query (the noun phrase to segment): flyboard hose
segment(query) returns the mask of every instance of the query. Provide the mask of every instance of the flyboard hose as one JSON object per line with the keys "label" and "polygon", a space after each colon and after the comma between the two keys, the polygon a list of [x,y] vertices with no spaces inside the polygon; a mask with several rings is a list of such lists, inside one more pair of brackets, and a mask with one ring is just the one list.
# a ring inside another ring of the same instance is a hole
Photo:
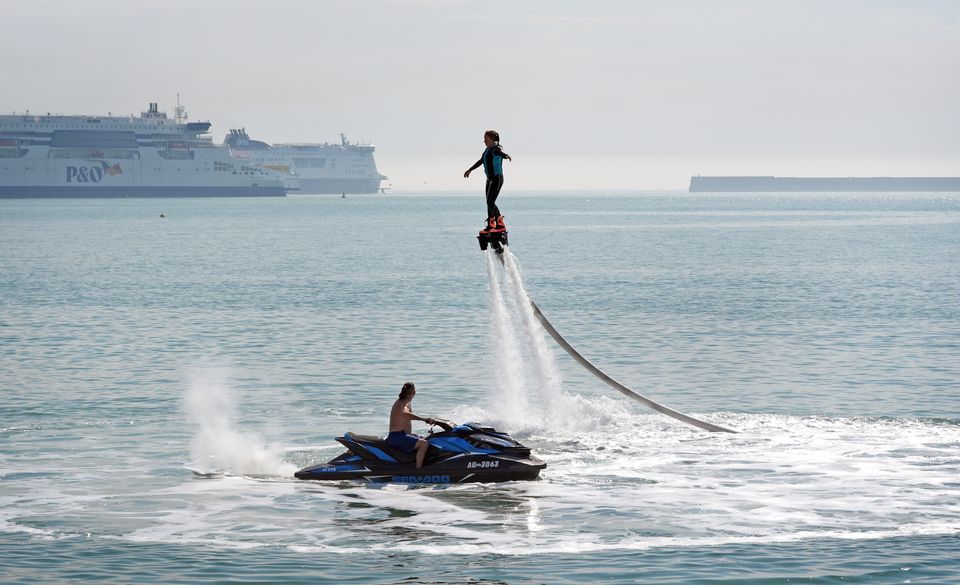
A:
{"label": "flyboard hose", "polygon": [[[646,397],[624,385],[601,370],[579,353],[553,326],[530,296],[526,296],[537,319],[550,335],[571,357],[592,374],[619,392],[642,403],[652,409],[663,414],[691,425],[712,432],[719,432],[736,433],[736,431],[698,419],[670,408]],[[500,253],[499,258],[504,261]]]}

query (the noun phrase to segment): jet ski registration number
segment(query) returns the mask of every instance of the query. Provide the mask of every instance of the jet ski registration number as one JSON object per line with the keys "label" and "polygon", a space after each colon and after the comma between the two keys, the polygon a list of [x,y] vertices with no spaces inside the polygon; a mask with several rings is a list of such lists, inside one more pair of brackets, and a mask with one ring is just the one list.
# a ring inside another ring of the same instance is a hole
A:
{"label": "jet ski registration number", "polygon": [[494,460],[492,461],[476,461],[470,462],[465,466],[469,469],[482,468],[494,468],[499,467],[499,461]]}

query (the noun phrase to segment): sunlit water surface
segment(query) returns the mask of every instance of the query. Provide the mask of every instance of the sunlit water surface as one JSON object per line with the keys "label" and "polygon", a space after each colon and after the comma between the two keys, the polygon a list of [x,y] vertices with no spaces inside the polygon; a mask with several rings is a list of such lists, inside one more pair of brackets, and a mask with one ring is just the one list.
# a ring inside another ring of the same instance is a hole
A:
{"label": "sunlit water surface", "polygon": [[[472,238],[484,214],[479,196],[290,197],[285,199],[0,201],[0,582],[55,583],[71,580],[128,583],[290,582],[317,583],[793,583],[960,583],[960,194],[736,194],[503,194],[513,252],[528,290],[555,325],[579,350],[621,381],[656,400],[740,432],[709,434],[654,413],[608,389],[543,337],[551,372],[536,374],[509,329],[496,327],[490,266]],[[388,408],[404,380],[418,383],[417,412],[489,423],[516,435],[549,464],[539,481],[435,487],[296,482],[292,470],[339,454],[334,437],[346,431],[384,433]],[[218,472],[205,480],[190,470]]]}

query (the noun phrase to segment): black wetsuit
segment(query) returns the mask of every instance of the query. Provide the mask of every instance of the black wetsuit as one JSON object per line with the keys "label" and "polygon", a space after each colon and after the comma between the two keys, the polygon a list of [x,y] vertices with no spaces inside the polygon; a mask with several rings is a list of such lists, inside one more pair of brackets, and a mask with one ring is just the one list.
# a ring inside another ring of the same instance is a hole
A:
{"label": "black wetsuit", "polygon": [[471,170],[483,165],[487,179],[485,191],[488,211],[488,217],[495,218],[501,215],[501,214],[495,202],[503,185],[502,160],[509,156],[502,149],[499,144],[486,148],[481,157],[471,168]]}

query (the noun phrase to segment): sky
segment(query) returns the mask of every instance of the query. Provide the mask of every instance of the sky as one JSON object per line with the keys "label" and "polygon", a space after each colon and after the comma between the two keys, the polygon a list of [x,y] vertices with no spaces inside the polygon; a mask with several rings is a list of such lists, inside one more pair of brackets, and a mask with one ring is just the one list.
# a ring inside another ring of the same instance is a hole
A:
{"label": "sky", "polygon": [[154,100],[171,113],[178,95],[194,120],[210,120],[218,143],[230,128],[245,127],[252,137],[270,142],[335,142],[342,131],[350,140],[375,143],[378,167],[395,191],[481,191],[482,174],[463,179],[463,171],[480,157],[484,129],[499,129],[504,150],[515,158],[505,164],[506,190],[685,190],[692,175],[867,176],[960,176],[960,2],[949,0],[697,0],[647,1],[273,0],[0,0],[0,112],[137,114]]}

